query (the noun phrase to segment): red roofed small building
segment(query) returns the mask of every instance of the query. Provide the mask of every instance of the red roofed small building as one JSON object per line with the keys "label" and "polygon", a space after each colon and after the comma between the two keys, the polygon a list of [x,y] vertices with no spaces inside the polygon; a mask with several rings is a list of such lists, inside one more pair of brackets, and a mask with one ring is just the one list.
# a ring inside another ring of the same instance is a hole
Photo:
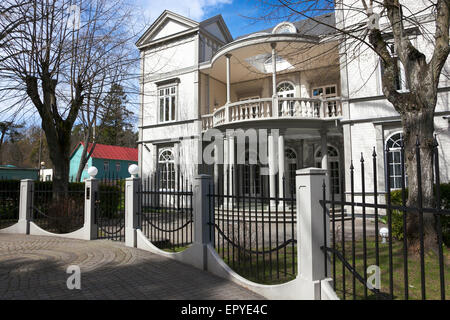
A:
{"label": "red roofed small building", "polygon": [[[121,179],[130,177],[128,170],[129,166],[133,164],[138,164],[138,148],[132,148],[100,144],[96,144],[93,153],[83,171],[82,180],[89,178],[87,171],[89,167],[95,166],[98,170],[97,179]],[[70,174],[69,179],[75,181],[79,166],[83,149],[85,147],[83,142],[80,142],[73,151],[70,158]],[[91,150],[92,144],[89,144],[88,152]]]}

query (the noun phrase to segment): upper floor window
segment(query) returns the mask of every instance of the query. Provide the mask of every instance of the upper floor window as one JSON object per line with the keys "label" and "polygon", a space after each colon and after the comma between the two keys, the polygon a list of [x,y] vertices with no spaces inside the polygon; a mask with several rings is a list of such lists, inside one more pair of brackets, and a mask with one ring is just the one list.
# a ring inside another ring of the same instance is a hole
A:
{"label": "upper floor window", "polygon": [[[408,90],[408,88],[405,74],[405,70],[398,56],[396,45],[390,41],[388,41],[387,45],[390,53],[394,60],[394,63],[396,63],[399,71],[395,80],[395,82],[396,90],[400,91],[404,91]],[[380,67],[381,79],[384,74],[384,70],[385,70],[383,62],[381,58],[380,59]],[[382,86],[382,81],[381,84]]]}
{"label": "upper floor window", "polygon": [[167,122],[176,120],[177,100],[177,85],[172,85],[174,86],[170,86],[158,89],[159,113],[159,118],[160,122]]}
{"label": "upper floor window", "polygon": [[[312,88],[312,97],[321,97],[324,99],[329,99],[337,97],[337,85],[327,85],[327,86]],[[339,106],[337,101],[334,100],[325,102],[325,109],[323,112],[330,117],[337,116],[339,113]],[[314,105],[316,112],[320,114],[320,103],[315,101]]]}

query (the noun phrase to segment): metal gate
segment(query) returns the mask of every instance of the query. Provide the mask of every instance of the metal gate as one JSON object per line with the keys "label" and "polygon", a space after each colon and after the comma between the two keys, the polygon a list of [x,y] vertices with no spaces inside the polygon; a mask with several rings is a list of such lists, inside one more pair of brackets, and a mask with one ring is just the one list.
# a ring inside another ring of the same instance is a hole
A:
{"label": "metal gate", "polygon": [[125,241],[125,180],[103,180],[99,185],[99,190],[95,200],[95,213],[97,228],[97,239],[105,239],[117,241]]}

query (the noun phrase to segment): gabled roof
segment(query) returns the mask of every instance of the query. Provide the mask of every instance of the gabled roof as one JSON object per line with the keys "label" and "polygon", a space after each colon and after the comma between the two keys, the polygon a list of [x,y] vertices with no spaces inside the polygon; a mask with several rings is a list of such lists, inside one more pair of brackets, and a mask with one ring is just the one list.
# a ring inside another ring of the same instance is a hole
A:
{"label": "gabled roof", "polygon": [[198,27],[199,23],[195,21],[181,15],[175,13],[168,10],[165,10],[153,23],[144,33],[139,39],[136,43],[136,46],[139,47],[143,46],[147,41],[153,37],[168,20],[172,20],[184,26],[188,29]]}
{"label": "gabled roof", "polygon": [[[138,148],[132,148],[100,144],[96,144],[91,158],[101,159],[116,160],[130,161],[137,162],[138,160]],[[85,143],[81,142],[76,146],[70,157],[71,158],[77,150],[82,144],[83,148]],[[90,142],[88,150],[89,152],[91,149],[92,145]]]}
{"label": "gabled roof", "polygon": [[210,25],[216,23],[224,37],[226,43],[233,41],[233,38],[221,14],[219,14],[215,16],[207,19],[199,23],[202,28],[205,28]]}

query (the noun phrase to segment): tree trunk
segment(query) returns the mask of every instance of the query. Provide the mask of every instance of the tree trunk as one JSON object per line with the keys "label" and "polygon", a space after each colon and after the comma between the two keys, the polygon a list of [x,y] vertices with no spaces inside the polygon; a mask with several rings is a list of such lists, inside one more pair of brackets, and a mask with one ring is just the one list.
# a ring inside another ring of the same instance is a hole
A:
{"label": "tree trunk", "polygon": [[[408,177],[408,199],[407,206],[415,208],[433,208],[435,204],[434,189],[433,155],[434,147],[434,112],[432,108],[419,108],[422,110],[405,112],[401,115],[404,134],[406,172]],[[419,210],[407,213],[407,234],[408,248],[409,252],[416,255],[420,253],[421,227]],[[423,233],[424,247],[425,251],[432,250],[436,250],[438,246],[436,224],[434,214],[430,213],[423,213]],[[420,169],[418,170],[418,160],[416,155],[418,136],[420,145]],[[421,191],[419,182],[421,182]]]}
{"label": "tree trunk", "polygon": [[54,137],[48,134],[44,130],[48,143],[49,155],[52,162],[54,171],[53,176],[53,192],[56,194],[67,194],[68,192],[69,179],[70,163],[70,132],[62,135],[59,139],[54,139]]}

